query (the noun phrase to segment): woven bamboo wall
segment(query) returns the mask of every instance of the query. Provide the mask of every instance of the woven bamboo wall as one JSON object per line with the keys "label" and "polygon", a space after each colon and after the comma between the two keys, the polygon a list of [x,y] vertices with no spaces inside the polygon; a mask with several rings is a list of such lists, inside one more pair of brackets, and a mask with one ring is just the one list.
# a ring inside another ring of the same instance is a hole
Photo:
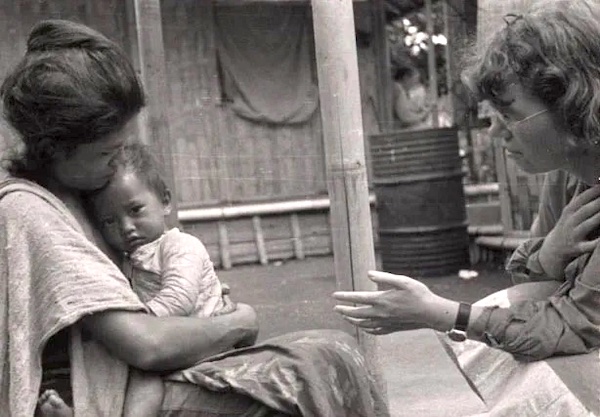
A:
{"label": "woven bamboo wall", "polygon": [[0,77],[4,77],[6,73],[25,52],[26,37],[33,25],[42,19],[56,18],[73,20],[85,23],[95,28],[122,45],[127,45],[128,32],[125,2],[121,0],[54,0],[50,1],[28,0],[21,0],[17,1],[0,1],[0,57]]}
{"label": "woven bamboo wall", "polygon": [[[174,161],[178,197],[183,207],[248,201],[282,199],[327,193],[320,116],[318,110],[309,122],[297,125],[271,125],[249,122],[235,115],[220,99],[213,25],[214,6],[212,2],[164,0],[162,4],[163,24],[168,77],[171,93],[169,98],[169,118],[174,148]],[[364,91],[369,90],[374,80],[364,77]],[[367,115],[366,120],[371,130],[374,118]],[[362,58],[361,62],[368,66],[370,60]]]}
{"label": "woven bamboo wall", "polygon": [[291,127],[285,126],[270,126],[248,122],[236,116],[225,106],[221,105],[214,38],[213,17],[214,11],[212,2],[167,0],[162,3],[163,22],[168,79],[170,87],[169,108],[169,118],[174,149],[174,162],[178,199],[185,205],[225,204],[237,201],[280,198],[315,194],[325,191],[320,128],[320,119],[317,113],[309,123]]}

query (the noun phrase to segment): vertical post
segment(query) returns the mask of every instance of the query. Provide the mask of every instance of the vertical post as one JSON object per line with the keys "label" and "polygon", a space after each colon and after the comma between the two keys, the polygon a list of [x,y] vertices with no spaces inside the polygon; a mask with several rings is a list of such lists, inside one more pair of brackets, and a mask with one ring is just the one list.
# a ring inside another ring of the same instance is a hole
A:
{"label": "vertical post", "polygon": [[[375,260],[365,157],[357,57],[352,0],[312,0],[312,5],[315,37],[317,68],[326,161],[328,190],[331,203],[330,213],[336,280],[338,290],[374,290],[377,286],[367,278],[367,271],[375,268]],[[377,343],[374,337],[357,331],[357,337],[365,353],[370,374],[377,380],[381,392],[385,393],[385,386],[381,378],[382,374],[377,353]]]}
{"label": "vertical post", "polygon": [[[129,9],[132,14],[135,30],[135,40],[131,52],[138,54],[132,58],[133,62],[138,65],[140,76],[146,92],[147,107],[141,118],[141,125],[139,131],[142,141],[148,144],[153,150],[162,166],[167,184],[176,196],[169,127],[165,101],[169,95],[167,81],[164,44],[162,30],[162,20],[160,6],[160,0],[128,0],[133,2],[133,9],[129,4]],[[177,226],[177,203],[175,197],[172,202],[173,209],[167,220],[170,226]]]}
{"label": "vertical post", "polygon": [[434,25],[432,7],[432,0],[425,0],[426,12],[426,28],[428,35],[428,61],[429,83],[429,94],[432,105],[431,110],[433,126],[435,128],[439,127],[438,108],[438,91],[437,84],[438,80],[437,75],[437,65],[435,53],[435,46],[432,38],[434,34]]}
{"label": "vertical post", "polygon": [[385,132],[393,129],[394,122],[393,105],[393,87],[391,70],[390,65],[390,55],[387,35],[385,13],[385,0],[370,0],[371,15],[373,22],[373,33],[374,53],[376,61],[375,65],[377,92],[377,100],[378,120],[380,131]]}
{"label": "vertical post", "polygon": [[469,31],[474,29],[476,22],[468,12],[471,8],[476,8],[476,0],[444,0],[446,36],[448,43],[446,48],[448,76],[451,81],[448,86],[452,105],[454,124],[458,126],[464,133],[467,149],[467,159],[471,180],[475,183],[479,182],[479,174],[476,168],[472,128],[473,102],[460,80],[460,67],[457,63],[461,49],[465,48],[472,40]]}
{"label": "vertical post", "polygon": [[[448,97],[451,97],[454,86],[453,71],[454,66],[453,61],[453,55],[452,51],[454,45],[449,41],[450,37],[449,10],[448,0],[443,0],[443,12],[444,34],[447,42],[444,49],[445,55],[446,82],[447,90]],[[452,124],[456,124],[455,122]]]}

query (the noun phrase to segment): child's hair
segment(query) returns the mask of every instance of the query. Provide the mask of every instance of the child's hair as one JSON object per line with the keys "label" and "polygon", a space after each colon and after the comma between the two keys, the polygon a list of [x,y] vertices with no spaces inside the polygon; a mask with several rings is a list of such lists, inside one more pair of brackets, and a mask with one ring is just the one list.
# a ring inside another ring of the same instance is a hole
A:
{"label": "child's hair", "polygon": [[15,175],[28,176],[35,172],[42,174],[57,149],[71,150],[82,143],[91,143],[121,129],[145,104],[143,88],[128,58],[119,46],[98,32],[84,25],[64,20],[46,20],[35,25],[29,36],[25,55],[0,86],[4,116],[20,136],[24,145],[24,151],[10,158],[7,168]]}
{"label": "child's hair", "polygon": [[525,15],[505,15],[506,25],[494,35],[488,43],[484,45],[485,51],[473,60],[469,69],[462,74],[465,82],[480,100],[489,100],[497,106],[508,105],[500,99],[510,84],[518,83],[528,92],[542,101],[559,120],[563,127],[574,135],[579,144],[592,144],[600,138],[600,3],[596,0],[557,0],[537,2]]}
{"label": "child's hair", "polygon": [[151,151],[149,147],[140,143],[128,143],[123,148],[118,155],[114,162],[115,168],[132,173],[146,185],[163,201],[170,198],[170,192],[161,172],[158,162]]}

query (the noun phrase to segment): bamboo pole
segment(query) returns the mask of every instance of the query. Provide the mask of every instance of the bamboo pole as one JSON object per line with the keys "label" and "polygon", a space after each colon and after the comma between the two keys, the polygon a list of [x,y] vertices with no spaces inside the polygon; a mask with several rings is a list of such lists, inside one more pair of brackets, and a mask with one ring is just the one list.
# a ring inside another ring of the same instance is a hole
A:
{"label": "bamboo pole", "polygon": [[[142,113],[140,131],[142,141],[150,145],[162,166],[167,184],[176,196],[168,120],[165,100],[168,96],[164,43],[162,31],[162,18],[159,0],[128,0],[134,3],[128,6],[134,20],[134,25],[136,32],[135,48],[131,51],[138,55],[133,58],[133,62],[139,65],[140,76],[147,94],[147,105],[146,112]],[[167,219],[169,225],[173,226],[177,225],[177,202],[174,198],[172,202],[173,209]]]}
{"label": "bamboo pole", "polygon": [[[331,201],[330,215],[337,289],[342,290],[374,290],[377,286],[367,278],[367,271],[376,267],[375,260],[365,156],[356,44],[352,0],[312,0],[312,4],[321,113],[322,118],[328,190]],[[386,393],[377,351],[378,344],[375,338],[355,329],[358,340],[365,354],[369,371],[377,382],[381,392]]]}
{"label": "bamboo pole", "polygon": [[[450,36],[449,9],[448,0],[443,0],[443,22],[444,28],[443,32],[447,42],[444,49],[445,56],[446,84],[447,94],[451,97],[454,87],[454,80],[453,71],[454,67],[453,62],[453,55],[452,50],[454,46],[450,41]],[[453,121],[453,125],[456,125],[456,121]]]}
{"label": "bamboo pole", "polygon": [[433,42],[434,29],[434,25],[432,7],[432,0],[425,0],[426,18],[426,28],[428,35],[428,58],[429,94],[432,106],[431,107],[431,111],[433,127],[435,128],[439,127],[438,106],[438,90],[437,85],[438,81],[437,72],[437,62],[435,54],[435,46]]}
{"label": "bamboo pole", "polygon": [[[321,198],[309,199],[305,199],[282,201],[233,205],[226,205],[218,207],[194,207],[180,208],[178,212],[180,221],[186,222],[195,221],[220,220],[245,217],[283,214],[287,214],[308,211],[321,211],[330,209],[330,202],[329,198]],[[376,199],[375,194],[369,194],[369,204],[375,204]]]}
{"label": "bamboo pole", "polygon": [[394,126],[393,99],[393,84],[391,68],[389,47],[387,37],[385,13],[385,0],[372,0],[370,5],[373,24],[373,41],[374,47],[377,95],[377,113],[380,132],[387,132],[393,130]]}

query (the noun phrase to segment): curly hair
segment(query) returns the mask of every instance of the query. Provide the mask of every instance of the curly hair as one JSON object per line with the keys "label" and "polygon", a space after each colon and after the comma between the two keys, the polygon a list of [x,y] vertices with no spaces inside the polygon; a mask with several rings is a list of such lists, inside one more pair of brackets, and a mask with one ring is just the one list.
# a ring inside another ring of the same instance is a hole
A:
{"label": "curly hair", "polygon": [[507,105],[500,98],[510,84],[518,83],[530,94],[545,104],[567,132],[571,132],[579,145],[595,145],[600,137],[600,5],[596,0],[559,1],[539,1],[525,15],[506,15],[506,27],[498,31],[484,47],[485,52],[476,57],[468,69],[463,72],[463,78],[479,100],[489,100],[495,105]]}
{"label": "curly hair", "polygon": [[119,130],[143,107],[145,102],[143,88],[128,58],[119,46],[98,32],[84,25],[64,20],[47,20],[36,24],[29,35],[26,54],[3,82],[0,91],[5,119],[12,125],[23,141],[24,150],[8,158],[7,168],[13,175],[31,177],[34,173],[43,174],[57,149],[69,151],[81,144],[93,142]]}

